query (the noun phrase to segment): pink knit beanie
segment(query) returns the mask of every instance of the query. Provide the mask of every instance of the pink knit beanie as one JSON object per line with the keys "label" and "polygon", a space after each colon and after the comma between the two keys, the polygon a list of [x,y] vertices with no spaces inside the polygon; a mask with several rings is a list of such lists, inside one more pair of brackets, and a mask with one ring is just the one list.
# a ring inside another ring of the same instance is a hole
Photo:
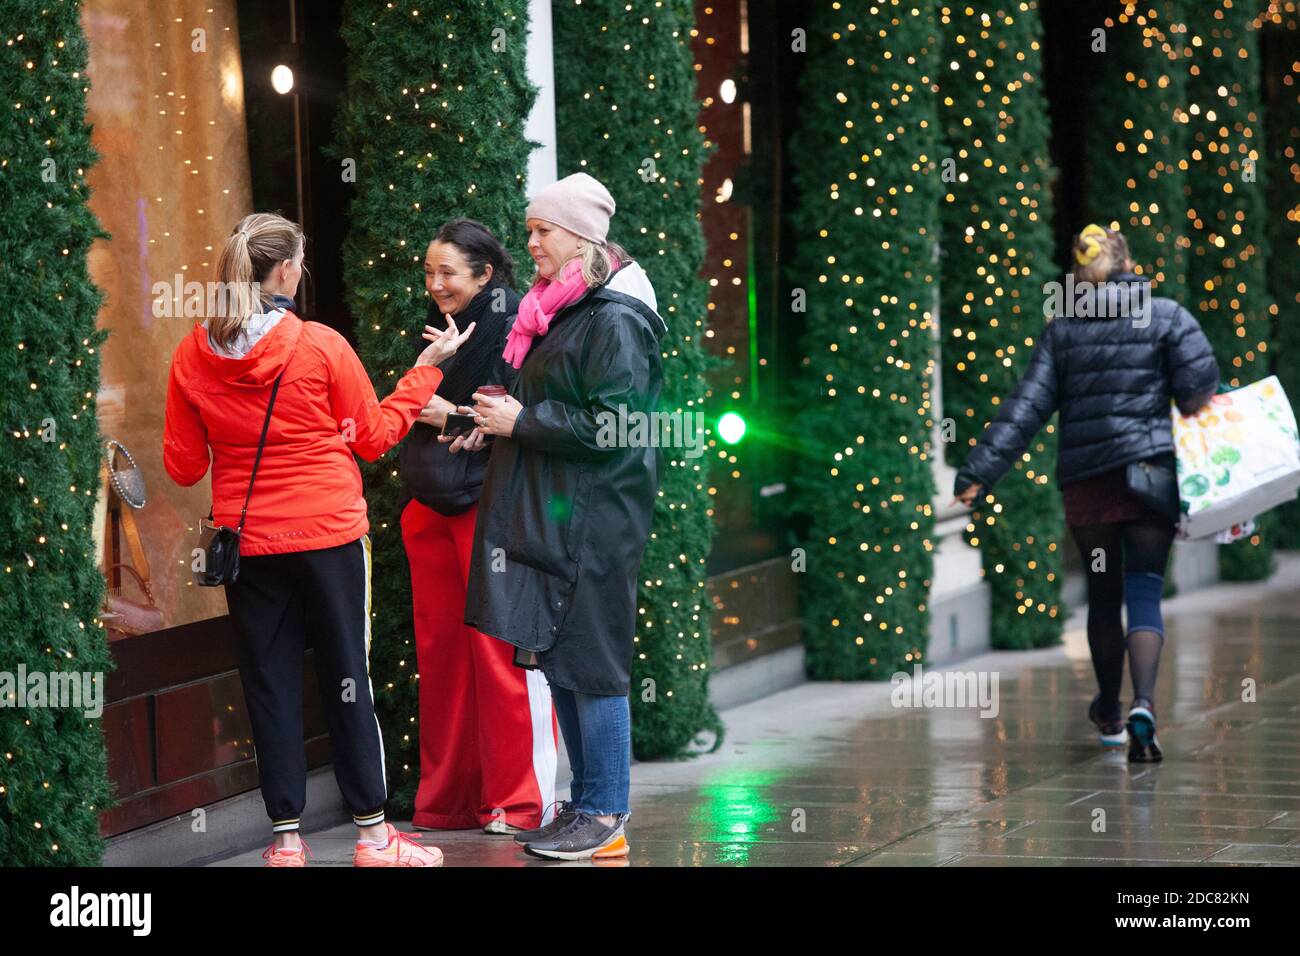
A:
{"label": "pink knit beanie", "polygon": [[614,199],[601,183],[586,173],[579,172],[568,176],[545,187],[532,197],[526,211],[526,218],[541,219],[559,226],[581,237],[600,244],[605,244],[610,220],[616,209]]}

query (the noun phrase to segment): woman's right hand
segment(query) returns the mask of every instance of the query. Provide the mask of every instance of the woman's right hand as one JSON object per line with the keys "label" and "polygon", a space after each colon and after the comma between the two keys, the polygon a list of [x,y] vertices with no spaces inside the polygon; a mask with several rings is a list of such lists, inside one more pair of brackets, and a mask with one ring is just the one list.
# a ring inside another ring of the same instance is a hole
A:
{"label": "woman's right hand", "polygon": [[[450,445],[448,451],[454,454],[463,451],[473,452],[481,450],[487,447],[484,435],[480,428],[476,427],[467,434],[451,437],[440,434],[437,438],[439,442]],[[464,406],[454,408],[457,413],[465,415],[472,415],[474,409]]]}
{"label": "woman's right hand", "polygon": [[447,325],[446,330],[439,330],[425,325],[422,337],[432,343],[419,355],[414,366],[437,366],[456,353],[459,348],[467,339],[474,330],[476,323],[471,322],[464,332],[459,332],[453,317],[449,314],[445,314]]}

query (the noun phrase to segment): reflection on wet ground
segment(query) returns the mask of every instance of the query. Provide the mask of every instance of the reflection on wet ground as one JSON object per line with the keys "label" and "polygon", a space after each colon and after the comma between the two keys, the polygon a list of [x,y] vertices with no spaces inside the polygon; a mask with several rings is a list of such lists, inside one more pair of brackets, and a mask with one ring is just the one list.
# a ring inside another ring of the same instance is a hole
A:
{"label": "reflection on wet ground", "polygon": [[[667,866],[756,865],[1291,865],[1300,864],[1300,602],[1294,589],[1273,586],[1270,590],[1222,588],[1170,606],[1157,700],[1164,764],[1129,765],[1125,753],[1103,753],[1085,716],[1095,686],[1082,632],[1071,631],[1064,648],[988,655],[954,667],[999,673],[998,716],[981,719],[977,709],[897,709],[889,705],[889,685],[809,684],[727,713],[730,736],[719,753],[692,761],[634,765],[629,865]],[[508,837],[445,831],[423,835],[444,850],[447,866],[565,865],[527,858]],[[318,864],[348,864],[355,834],[346,826],[307,836]],[[260,853],[253,851],[218,865],[261,865]]]}

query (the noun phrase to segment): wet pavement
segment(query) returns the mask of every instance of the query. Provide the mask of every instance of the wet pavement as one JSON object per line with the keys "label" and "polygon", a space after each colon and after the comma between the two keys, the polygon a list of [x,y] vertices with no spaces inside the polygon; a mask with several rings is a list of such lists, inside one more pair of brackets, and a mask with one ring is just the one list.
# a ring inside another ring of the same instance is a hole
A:
{"label": "wet pavement", "polygon": [[[945,669],[997,678],[997,716],[981,718],[979,707],[894,707],[889,684],[808,684],[727,712],[728,739],[718,752],[694,760],[633,765],[629,865],[688,866],[732,865],[871,866],[1300,865],[1300,555],[1283,555],[1275,577],[1265,584],[1222,585],[1165,602],[1167,640],[1156,699],[1163,764],[1129,765],[1125,752],[1103,752],[1085,715],[1095,687],[1080,615],[1072,617],[1063,646],[1039,651],[990,653]],[[447,866],[583,866],[530,859],[508,838],[471,831],[425,832],[424,842],[442,847]],[[306,836],[318,865],[349,865],[356,831],[349,824]],[[222,861],[217,866],[261,865],[260,849]]]}

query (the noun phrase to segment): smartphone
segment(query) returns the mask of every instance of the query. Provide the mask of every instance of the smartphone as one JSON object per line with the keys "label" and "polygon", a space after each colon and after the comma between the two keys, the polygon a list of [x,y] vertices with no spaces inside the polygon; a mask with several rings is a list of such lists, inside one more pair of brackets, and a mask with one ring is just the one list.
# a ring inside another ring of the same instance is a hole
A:
{"label": "smartphone", "polygon": [[478,425],[474,415],[448,412],[441,434],[450,437],[467,436]]}

